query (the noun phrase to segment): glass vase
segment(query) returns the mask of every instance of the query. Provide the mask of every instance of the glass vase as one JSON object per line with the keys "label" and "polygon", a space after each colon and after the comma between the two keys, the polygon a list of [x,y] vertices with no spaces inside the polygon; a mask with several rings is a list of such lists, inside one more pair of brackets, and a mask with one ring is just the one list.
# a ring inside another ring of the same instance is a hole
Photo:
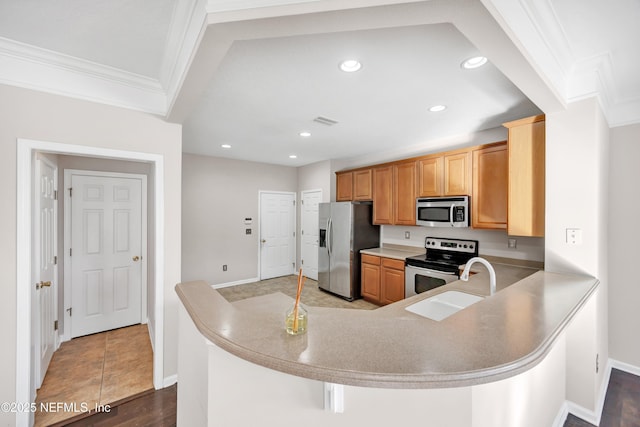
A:
{"label": "glass vase", "polygon": [[286,311],[285,322],[285,328],[287,333],[291,335],[297,335],[301,334],[306,333],[308,321],[308,314],[306,309],[300,303],[296,308],[295,304]]}

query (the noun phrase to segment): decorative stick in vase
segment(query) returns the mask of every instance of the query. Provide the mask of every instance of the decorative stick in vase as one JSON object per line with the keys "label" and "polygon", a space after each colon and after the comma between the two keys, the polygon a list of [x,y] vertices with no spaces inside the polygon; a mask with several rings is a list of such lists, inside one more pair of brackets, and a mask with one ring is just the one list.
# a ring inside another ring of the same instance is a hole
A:
{"label": "decorative stick in vase", "polygon": [[304,282],[306,278],[303,275],[302,268],[299,269],[297,288],[296,301],[295,299],[293,318],[293,332],[298,334],[299,321],[298,316],[300,299],[303,286],[304,286]]}

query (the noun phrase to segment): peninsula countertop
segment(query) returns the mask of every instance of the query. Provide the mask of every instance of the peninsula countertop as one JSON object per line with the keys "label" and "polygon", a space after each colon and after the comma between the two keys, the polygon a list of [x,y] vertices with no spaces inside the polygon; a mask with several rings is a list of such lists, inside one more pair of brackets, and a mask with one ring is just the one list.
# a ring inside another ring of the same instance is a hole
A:
{"label": "peninsula countertop", "polygon": [[203,336],[219,347],[243,359],[281,372],[321,381],[350,385],[385,388],[435,388],[465,386],[491,382],[516,375],[537,365],[551,349],[555,340],[600,284],[596,278],[539,271],[534,273],[517,267],[497,266],[497,293],[438,322],[407,312],[404,307],[447,290],[457,290],[483,296],[488,295],[488,273],[481,272],[471,277],[468,282],[458,281],[375,310],[366,310],[308,307],[308,333],[292,337],[284,331],[284,312],[292,303],[292,299],[280,293],[257,297],[231,303],[204,281],[187,282],[176,285],[176,291],[193,322]]}

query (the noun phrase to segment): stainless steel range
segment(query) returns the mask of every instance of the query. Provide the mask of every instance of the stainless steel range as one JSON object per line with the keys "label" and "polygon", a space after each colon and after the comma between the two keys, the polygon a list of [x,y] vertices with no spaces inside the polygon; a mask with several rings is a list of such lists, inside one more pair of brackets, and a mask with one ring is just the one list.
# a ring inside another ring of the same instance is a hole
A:
{"label": "stainless steel range", "polygon": [[459,279],[459,266],[464,264],[470,259],[478,256],[478,241],[472,240],[449,239],[433,237],[425,237],[425,244],[426,254],[406,258],[405,267],[405,297],[409,297],[441,286]]}

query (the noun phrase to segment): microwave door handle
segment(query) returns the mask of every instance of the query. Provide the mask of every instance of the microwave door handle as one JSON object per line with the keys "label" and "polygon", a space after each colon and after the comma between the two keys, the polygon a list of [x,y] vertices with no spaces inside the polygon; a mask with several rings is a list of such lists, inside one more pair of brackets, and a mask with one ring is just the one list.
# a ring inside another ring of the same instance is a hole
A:
{"label": "microwave door handle", "polygon": [[454,213],[455,203],[452,203],[450,209],[450,224],[453,228],[455,226],[454,223]]}

